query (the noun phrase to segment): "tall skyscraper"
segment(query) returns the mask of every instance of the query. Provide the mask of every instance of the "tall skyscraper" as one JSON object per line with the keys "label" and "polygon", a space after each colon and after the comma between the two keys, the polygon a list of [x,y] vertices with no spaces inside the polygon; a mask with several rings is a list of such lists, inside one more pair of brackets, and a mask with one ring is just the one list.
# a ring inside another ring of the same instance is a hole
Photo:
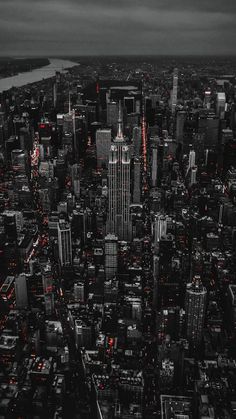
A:
{"label": "tall skyscraper", "polygon": [[141,163],[139,158],[136,158],[134,161],[134,170],[133,189],[133,202],[134,204],[138,204],[140,203],[141,187]]}
{"label": "tall skyscraper", "polygon": [[51,265],[49,263],[43,268],[42,275],[42,279],[44,294],[47,294],[52,292],[53,288],[53,274]]}
{"label": "tall skyscraper", "polygon": [[112,102],[112,101],[107,103],[107,124],[110,126],[115,127],[117,126],[118,114],[118,103],[116,102]]}
{"label": "tall skyscraper", "polygon": [[172,113],[174,113],[176,108],[177,103],[178,85],[178,69],[176,68],[174,69],[173,78],[173,86],[171,98],[171,103]]}
{"label": "tall skyscraper", "polygon": [[113,278],[116,274],[117,273],[118,259],[118,237],[117,237],[113,234],[108,234],[105,238],[105,270],[106,278],[109,279]]}
{"label": "tall skyscraper", "polygon": [[224,92],[218,92],[217,95],[217,100],[216,107],[217,115],[221,118],[219,119],[224,119],[225,114],[226,96]]}
{"label": "tall skyscraper", "polygon": [[58,239],[59,257],[61,265],[62,266],[66,266],[71,265],[72,261],[72,251],[71,234],[71,230],[70,225],[63,220],[59,220],[58,227]]}
{"label": "tall skyscraper", "polygon": [[186,118],[186,112],[184,111],[178,111],[176,119],[176,138],[177,142],[182,144],[184,139],[184,126]]}
{"label": "tall skyscraper", "polygon": [[202,337],[204,324],[205,313],[206,305],[207,291],[200,280],[200,276],[194,276],[192,283],[187,284],[185,305],[186,311],[186,324],[187,328],[186,333],[187,337],[193,344],[195,347],[200,342]]}
{"label": "tall skyscraper", "polygon": [[118,127],[118,132],[110,151],[108,172],[109,188],[109,210],[108,233],[115,233],[120,240],[130,240],[130,234],[131,230],[130,221],[130,168],[130,159],[129,148],[125,143],[122,131],[121,122],[121,116],[119,116]]}
{"label": "tall skyscraper", "polygon": [[74,284],[74,295],[75,301],[77,301],[84,302],[85,300],[85,295],[84,297],[85,292],[84,292],[85,290],[84,289],[85,287],[83,282],[78,282]]}
{"label": "tall skyscraper", "polygon": [[98,168],[102,167],[102,165],[108,166],[109,152],[110,152],[111,144],[111,130],[109,129],[104,129],[102,130],[97,130],[96,135],[96,146],[97,162],[97,166]]}
{"label": "tall skyscraper", "polygon": [[142,127],[135,126],[133,129],[133,135],[134,153],[136,157],[139,157],[141,153],[142,133],[141,128]]}
{"label": "tall skyscraper", "polygon": [[24,309],[28,307],[28,297],[27,286],[26,275],[23,273],[22,273],[16,277],[15,282],[15,291],[16,305],[17,309]]}
{"label": "tall skyscraper", "polygon": [[152,169],[151,173],[151,177],[152,185],[154,188],[157,184],[157,145],[153,145],[152,148],[152,164],[151,169]]}

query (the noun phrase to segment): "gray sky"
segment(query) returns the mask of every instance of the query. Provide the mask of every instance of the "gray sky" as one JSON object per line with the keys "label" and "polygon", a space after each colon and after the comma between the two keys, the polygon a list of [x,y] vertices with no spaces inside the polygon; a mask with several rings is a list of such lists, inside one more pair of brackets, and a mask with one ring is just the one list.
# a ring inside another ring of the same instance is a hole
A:
{"label": "gray sky", "polygon": [[51,55],[129,54],[236,54],[236,0],[112,0],[0,0],[0,55]]}

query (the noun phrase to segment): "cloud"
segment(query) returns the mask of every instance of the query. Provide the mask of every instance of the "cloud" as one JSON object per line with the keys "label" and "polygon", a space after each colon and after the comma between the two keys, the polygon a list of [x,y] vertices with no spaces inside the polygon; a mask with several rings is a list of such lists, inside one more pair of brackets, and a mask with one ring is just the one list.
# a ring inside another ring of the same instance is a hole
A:
{"label": "cloud", "polygon": [[217,0],[94,0],[0,0],[1,9],[0,22],[0,50],[2,55],[34,55],[133,54],[235,54],[234,45],[236,38],[235,18],[236,10],[236,0],[228,0],[224,2]]}

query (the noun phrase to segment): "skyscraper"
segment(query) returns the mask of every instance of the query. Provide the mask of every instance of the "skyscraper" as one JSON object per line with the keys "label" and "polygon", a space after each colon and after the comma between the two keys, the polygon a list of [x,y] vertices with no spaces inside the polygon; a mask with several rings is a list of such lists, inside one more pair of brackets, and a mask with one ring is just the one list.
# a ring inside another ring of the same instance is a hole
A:
{"label": "skyscraper", "polygon": [[176,121],[176,138],[177,142],[182,144],[184,139],[184,126],[186,118],[186,112],[184,111],[178,111]]}
{"label": "skyscraper", "polygon": [[108,233],[115,233],[120,240],[130,240],[130,233],[131,229],[130,222],[130,159],[129,148],[125,143],[121,126],[121,116],[119,116],[118,127],[118,132],[110,151],[108,172],[109,190],[109,210]]}
{"label": "skyscraper", "polygon": [[133,188],[133,203],[138,204],[140,203],[141,187],[140,188],[141,180],[141,163],[139,158],[135,158],[134,163],[134,169]]}
{"label": "skyscraper", "polygon": [[23,309],[27,308],[28,304],[28,296],[27,287],[26,276],[23,272],[22,274],[18,275],[15,280],[15,289],[16,305],[17,309]]}
{"label": "skyscraper", "polygon": [[154,188],[157,184],[157,144],[154,144],[152,147],[152,155],[151,172],[151,177],[152,185]]}
{"label": "skyscraper", "polygon": [[58,239],[59,257],[61,265],[62,266],[66,266],[71,265],[72,261],[72,251],[71,234],[71,230],[70,225],[63,220],[59,220],[58,227]]}
{"label": "skyscraper", "polygon": [[105,270],[106,278],[109,279],[114,277],[117,271],[118,261],[118,238],[113,234],[108,234],[105,238]]}
{"label": "skyscraper", "polygon": [[110,149],[111,145],[111,131],[110,129],[108,130],[97,130],[96,135],[96,147],[97,161],[97,165],[99,168],[103,165],[108,166],[108,162]]}
{"label": "skyscraper", "polygon": [[171,101],[172,113],[174,113],[176,108],[177,102],[178,84],[178,69],[176,68],[174,69],[173,78],[173,87]]}
{"label": "skyscraper", "polygon": [[186,333],[187,337],[193,344],[195,347],[201,340],[203,331],[205,314],[206,304],[207,291],[200,280],[200,276],[194,276],[192,283],[187,284],[185,305],[186,311],[186,324],[187,328]]}
{"label": "skyscraper", "polygon": [[161,237],[166,235],[167,233],[167,217],[159,213],[160,214],[156,214],[154,219],[153,228],[154,243],[156,244],[160,241]]}
{"label": "skyscraper", "polygon": [[107,105],[107,124],[115,128],[117,123],[118,115],[118,103],[116,102],[108,102]]}
{"label": "skyscraper", "polygon": [[133,135],[134,153],[136,157],[138,157],[140,156],[141,148],[142,136],[141,138],[142,133],[141,131],[141,127],[135,126],[133,129]]}
{"label": "skyscraper", "polygon": [[224,119],[225,112],[226,98],[225,92],[218,92],[217,95],[216,111],[218,116],[221,118],[219,119]]}

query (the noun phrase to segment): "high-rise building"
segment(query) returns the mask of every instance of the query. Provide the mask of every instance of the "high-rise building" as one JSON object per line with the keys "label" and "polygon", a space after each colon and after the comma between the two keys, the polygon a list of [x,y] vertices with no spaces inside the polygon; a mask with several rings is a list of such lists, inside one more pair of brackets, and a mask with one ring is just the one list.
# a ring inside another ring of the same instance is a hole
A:
{"label": "high-rise building", "polygon": [[178,69],[176,68],[174,69],[173,78],[173,88],[171,98],[171,103],[172,113],[174,113],[176,108],[177,103],[178,85]]}
{"label": "high-rise building", "polygon": [[85,286],[84,288],[84,284],[83,282],[79,282],[74,284],[74,297],[76,301],[79,301],[83,303],[85,301],[84,290]]}
{"label": "high-rise building", "polygon": [[217,115],[221,118],[219,119],[224,119],[225,114],[226,96],[224,92],[218,92],[217,95],[216,109]]}
{"label": "high-rise building", "polygon": [[191,150],[189,154],[189,168],[191,168],[195,166],[195,151],[193,150]]}
{"label": "high-rise building", "polygon": [[130,240],[130,233],[131,229],[130,222],[130,169],[130,159],[129,148],[125,143],[121,126],[121,119],[119,116],[118,128],[118,132],[110,151],[108,172],[109,188],[109,210],[108,233],[115,233],[120,240]]}
{"label": "high-rise building", "polygon": [[210,90],[206,90],[205,92],[204,99],[204,107],[209,110],[211,106],[211,92]]}
{"label": "high-rise building", "polygon": [[23,273],[22,273],[15,278],[15,289],[16,305],[17,309],[24,309],[28,307],[28,299],[27,284],[26,275]]}
{"label": "high-rise building", "polygon": [[97,165],[99,168],[103,165],[108,166],[109,152],[110,152],[111,144],[111,130],[109,129],[101,129],[96,131],[96,145],[97,161]]}
{"label": "high-rise building", "polygon": [[184,126],[186,118],[186,112],[184,111],[178,111],[176,119],[176,138],[177,142],[182,144],[184,139]]}
{"label": "high-rise building", "polygon": [[187,325],[186,334],[188,339],[195,345],[201,342],[203,331],[205,315],[206,304],[207,292],[206,288],[204,287],[201,281],[199,276],[194,276],[192,283],[187,284],[185,305],[186,313],[186,327]]}
{"label": "high-rise building", "polygon": [[193,166],[191,169],[190,174],[190,184],[191,186],[197,183],[197,166]]}
{"label": "high-rise building", "polygon": [[167,233],[167,217],[161,214],[156,214],[154,219],[153,228],[154,243],[156,244],[160,241],[161,237],[166,235]]}
{"label": "high-rise building", "polygon": [[44,294],[47,294],[52,292],[53,284],[53,277],[52,268],[50,264],[46,264],[48,265],[44,266],[42,274],[42,279]]}
{"label": "high-rise building", "polygon": [[91,344],[92,338],[92,331],[91,326],[84,323],[80,320],[75,320],[75,341],[77,349],[83,346],[86,348],[89,348]]}
{"label": "high-rise building", "polygon": [[136,157],[139,157],[140,155],[141,148],[142,136],[141,127],[135,126],[133,129],[133,137],[134,153]]}
{"label": "high-rise building", "polygon": [[111,126],[116,127],[118,118],[118,103],[116,102],[112,102],[112,101],[107,103],[107,125]]}
{"label": "high-rise building", "polygon": [[71,234],[71,230],[70,225],[63,220],[59,220],[58,227],[58,239],[59,257],[61,265],[62,266],[66,266],[71,265],[72,261],[72,249]]}
{"label": "high-rise building", "polygon": [[152,164],[151,169],[152,167],[151,176],[152,185],[154,188],[157,184],[157,152],[157,145],[153,145],[152,148]]}
{"label": "high-rise building", "polygon": [[140,204],[141,190],[141,162],[139,158],[135,158],[134,163],[134,169],[133,174],[134,172],[133,187],[133,203],[136,204]]}
{"label": "high-rise building", "polygon": [[118,261],[118,237],[117,237],[113,234],[108,234],[105,238],[105,270],[106,278],[108,279],[112,278],[116,275],[117,271]]}

